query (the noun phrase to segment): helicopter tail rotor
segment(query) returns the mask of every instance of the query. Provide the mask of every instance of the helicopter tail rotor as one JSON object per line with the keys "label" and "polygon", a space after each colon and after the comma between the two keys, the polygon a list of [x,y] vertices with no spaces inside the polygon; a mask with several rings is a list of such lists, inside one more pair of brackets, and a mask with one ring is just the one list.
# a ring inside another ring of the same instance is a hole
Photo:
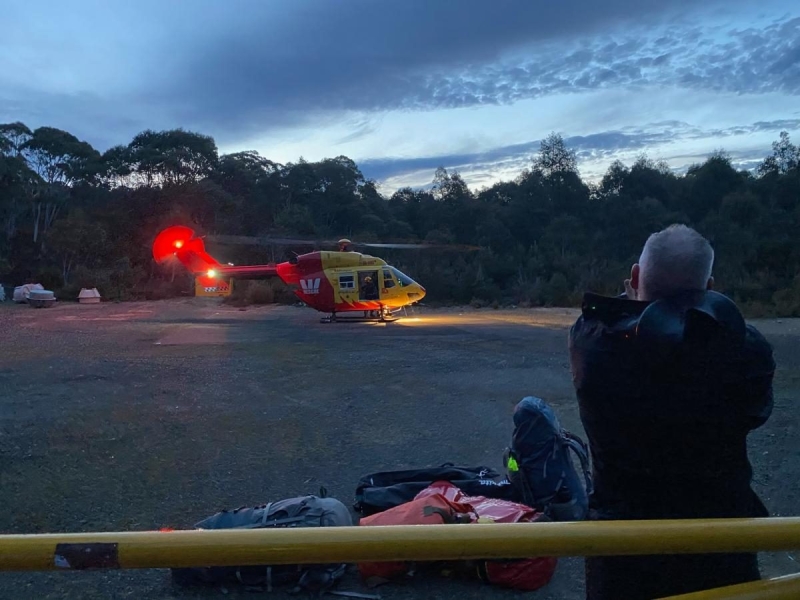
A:
{"label": "helicopter tail rotor", "polygon": [[222,264],[206,252],[203,238],[195,236],[195,232],[191,228],[183,226],[174,226],[161,231],[156,237],[153,244],[153,257],[157,263],[161,264],[173,258],[177,258],[181,263],[192,275],[214,280],[221,278],[259,279],[279,276],[277,266],[273,264],[236,266]]}
{"label": "helicopter tail rotor", "polygon": [[184,226],[174,226],[161,231],[156,237],[153,244],[153,256],[155,261],[161,264],[174,257],[178,259],[185,268],[194,274],[212,271],[220,267],[220,263],[206,252],[203,238],[195,237],[195,233],[191,228]]}

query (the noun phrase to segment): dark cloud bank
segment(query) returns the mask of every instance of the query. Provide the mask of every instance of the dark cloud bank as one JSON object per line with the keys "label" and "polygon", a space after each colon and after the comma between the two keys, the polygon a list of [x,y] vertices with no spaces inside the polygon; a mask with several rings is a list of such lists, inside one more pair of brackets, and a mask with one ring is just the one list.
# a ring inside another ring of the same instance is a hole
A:
{"label": "dark cloud bank", "polygon": [[[184,21],[173,36],[157,35],[147,55],[161,57],[150,64],[151,74],[142,88],[120,100],[111,90],[107,97],[27,90],[0,90],[0,115],[64,127],[102,148],[126,141],[141,129],[182,126],[214,135],[220,144],[236,144],[278,128],[338,121],[346,113],[378,114],[390,110],[420,110],[508,103],[559,93],[578,93],[601,89],[644,89],[651,86],[756,94],[774,92],[800,94],[800,19],[786,16],[757,27],[724,30],[698,27],[697,3],[690,0],[643,3],[638,0],[552,2],[463,0],[454,3],[407,0],[390,4],[361,0],[337,3],[326,0],[297,0],[283,4],[243,1],[227,12],[204,10],[210,0],[198,0],[183,16]],[[582,152],[594,156],[622,149],[636,149],[679,136],[737,135],[754,129],[716,133],[667,124],[654,129],[607,132],[568,140]],[[480,153],[447,157],[362,161],[366,171],[379,178],[410,169],[428,168],[433,164],[490,163],[494,160],[515,160],[536,151],[537,141]],[[709,0],[702,5],[706,11],[735,8],[745,1]],[[357,125],[343,143],[370,133],[369,120]]]}
{"label": "dark cloud bank", "polygon": [[[248,136],[272,127],[325,118],[335,119],[343,111],[425,110],[505,103],[557,93],[656,85],[675,85],[685,88],[742,93],[800,92],[800,18],[786,18],[762,27],[719,32],[699,28],[686,15],[697,3],[681,0],[647,4],[631,0],[587,1],[564,3],[516,2],[487,3],[480,0],[463,0],[456,5],[413,0],[390,4],[358,0],[346,3],[304,2],[294,5],[290,14],[274,26],[266,14],[234,30],[217,32],[182,57],[180,72],[172,74],[166,87],[158,91],[165,104],[180,105],[183,119],[225,132],[225,137]],[[729,9],[738,3],[724,3]]]}

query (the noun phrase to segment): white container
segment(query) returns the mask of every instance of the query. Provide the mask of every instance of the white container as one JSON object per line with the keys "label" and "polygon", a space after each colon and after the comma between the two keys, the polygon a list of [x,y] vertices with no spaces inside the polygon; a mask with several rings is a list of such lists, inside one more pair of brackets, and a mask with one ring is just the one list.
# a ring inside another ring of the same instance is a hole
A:
{"label": "white container", "polygon": [[40,284],[27,284],[15,287],[13,297],[14,302],[20,303],[24,303],[28,301],[30,294],[32,290],[44,290],[43,286]]}
{"label": "white container", "polygon": [[96,288],[88,289],[83,287],[80,292],[78,297],[79,303],[85,304],[92,303],[98,303],[102,300],[99,292]]}
{"label": "white container", "polygon": [[39,289],[35,289],[30,291],[28,302],[33,308],[45,308],[50,307],[54,304],[56,300],[53,292],[49,290]]}

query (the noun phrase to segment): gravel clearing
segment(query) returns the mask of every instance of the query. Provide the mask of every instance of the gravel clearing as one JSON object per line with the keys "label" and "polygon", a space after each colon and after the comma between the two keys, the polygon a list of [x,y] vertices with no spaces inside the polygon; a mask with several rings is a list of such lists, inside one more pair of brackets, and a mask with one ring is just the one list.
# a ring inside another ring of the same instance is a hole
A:
{"label": "gravel clearing", "polygon": [[[0,533],[22,533],[145,530],[166,527],[184,528],[217,510],[318,491],[321,486],[350,506],[358,478],[371,471],[439,465],[445,462],[500,467],[502,452],[510,437],[512,408],[524,395],[540,395],[554,406],[566,427],[582,434],[571,384],[566,349],[567,329],[578,313],[562,309],[418,309],[410,318],[391,324],[320,324],[319,313],[297,307],[231,308],[209,298],[145,303],[61,304],[42,310],[7,303],[0,306],[0,496]],[[757,488],[773,515],[797,515],[800,444],[795,398],[800,387],[799,321],[783,319],[756,322],[774,345],[778,366],[775,413],[767,425],[750,438]],[[167,570],[81,573],[0,573],[0,599],[197,598],[254,597],[236,590],[192,592],[173,588]],[[522,598],[577,600],[583,597],[582,560],[562,559],[552,583],[535,594],[517,594],[471,583],[429,580],[387,585],[376,590],[384,599],[429,598],[433,599]],[[799,570],[788,553],[763,554],[763,574],[775,576]],[[354,573],[342,589],[365,592]]]}

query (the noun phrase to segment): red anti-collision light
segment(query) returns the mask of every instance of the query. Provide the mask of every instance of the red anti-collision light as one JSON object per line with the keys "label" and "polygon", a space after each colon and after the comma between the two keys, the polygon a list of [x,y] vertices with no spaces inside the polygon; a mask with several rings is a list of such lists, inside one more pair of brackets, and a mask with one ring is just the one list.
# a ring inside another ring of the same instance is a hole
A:
{"label": "red anti-collision light", "polygon": [[191,242],[194,236],[194,232],[191,228],[183,226],[174,226],[161,231],[156,237],[153,244],[153,256],[157,263],[161,263],[174,255],[177,249],[186,250],[191,249]]}

